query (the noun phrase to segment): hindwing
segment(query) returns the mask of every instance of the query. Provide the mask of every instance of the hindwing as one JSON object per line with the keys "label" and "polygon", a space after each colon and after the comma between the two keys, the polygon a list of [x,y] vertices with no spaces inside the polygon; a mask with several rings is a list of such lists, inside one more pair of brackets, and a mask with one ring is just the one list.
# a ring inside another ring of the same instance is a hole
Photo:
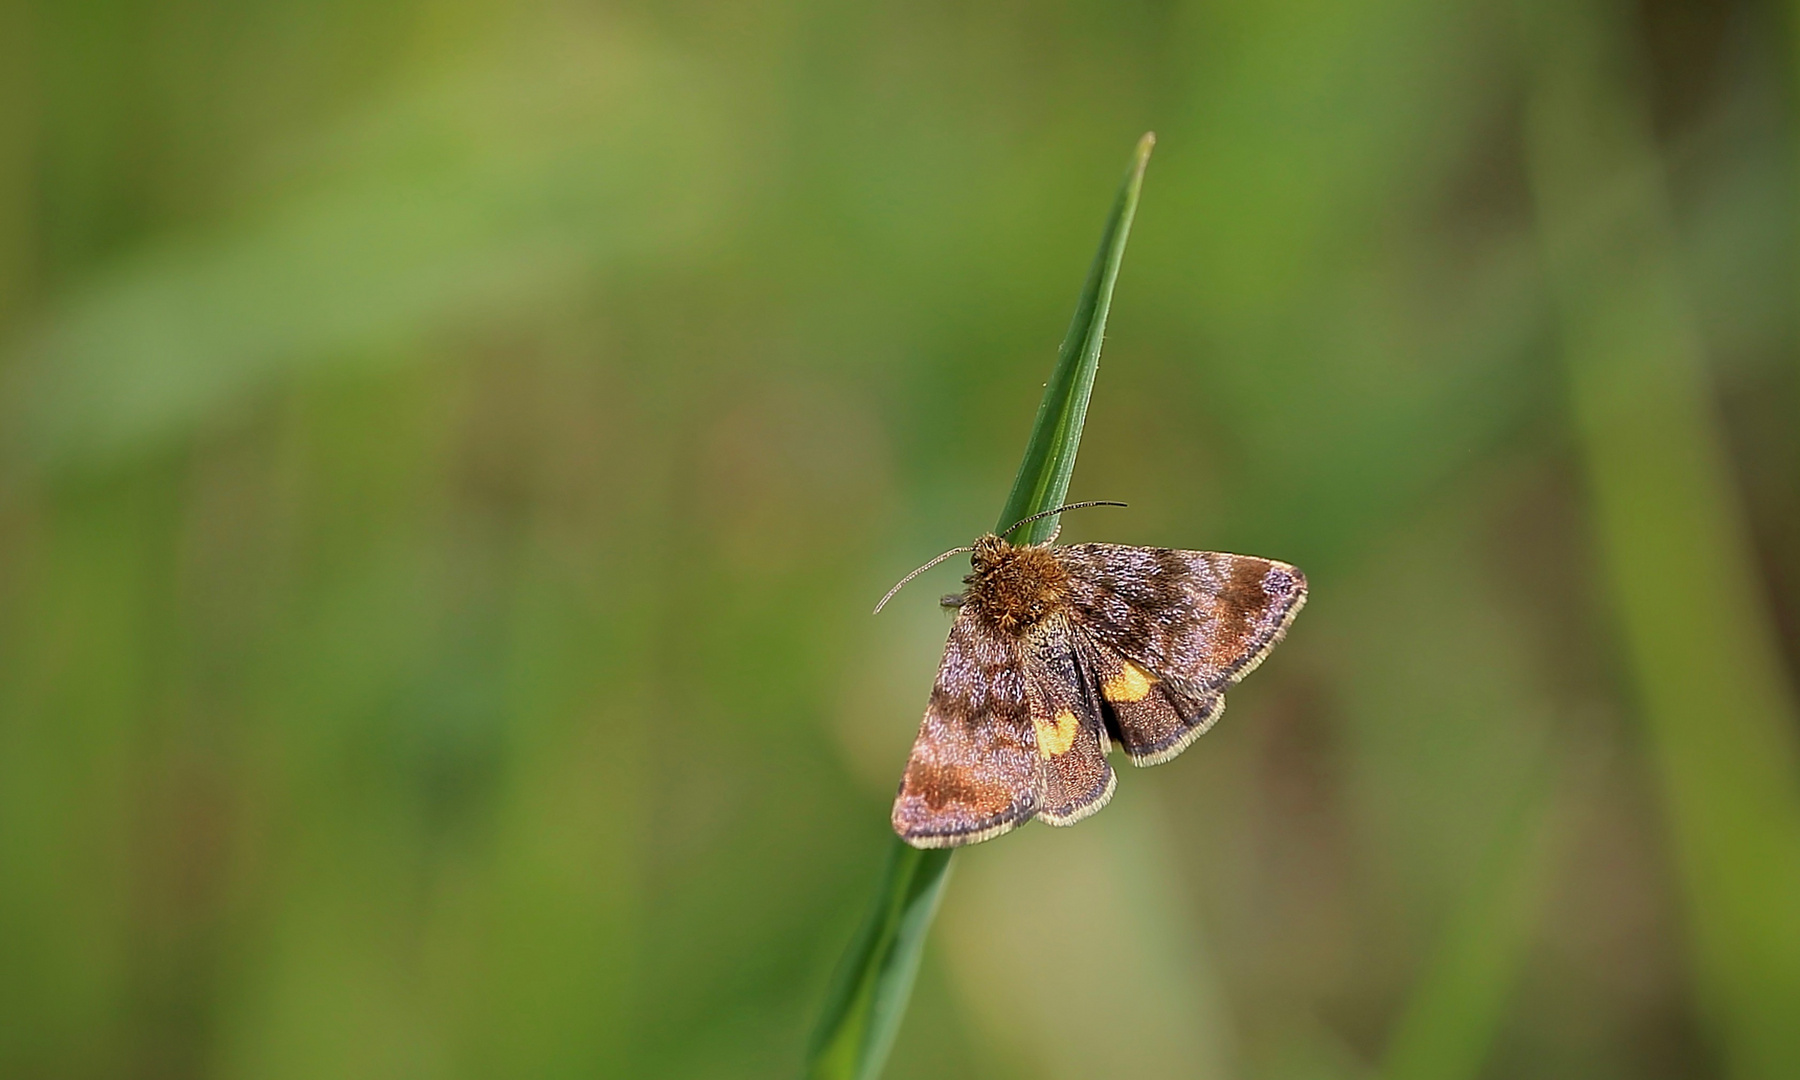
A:
{"label": "hindwing", "polygon": [[1101,809],[1111,797],[1117,779],[1106,759],[1109,743],[1096,683],[1082,655],[1076,631],[1066,618],[1056,616],[1028,633],[1024,648],[1026,690],[1038,753],[1043,762],[1044,791],[1037,817],[1051,825],[1069,825]]}

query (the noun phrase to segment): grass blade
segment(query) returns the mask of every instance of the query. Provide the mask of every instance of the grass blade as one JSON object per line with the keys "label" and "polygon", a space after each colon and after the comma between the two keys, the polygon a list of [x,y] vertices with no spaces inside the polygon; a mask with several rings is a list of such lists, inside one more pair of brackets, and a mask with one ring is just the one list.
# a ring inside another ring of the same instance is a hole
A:
{"label": "grass blade", "polygon": [[[880,1074],[906,1008],[925,939],[947,879],[953,849],[917,850],[895,838],[869,912],[838,966],[809,1049],[807,1075],[814,1080],[872,1080]],[[1100,353],[1107,314],[1154,137],[1147,133],[1139,142],[1108,219],[1101,243],[1038,411],[1019,472],[995,529],[1062,504],[1067,494]],[[1039,542],[1051,535],[1056,519],[1052,516],[1026,526],[1018,542]]]}
{"label": "grass blade", "polygon": [[809,1050],[808,1076],[817,1080],[868,1080],[879,1075],[906,1007],[925,938],[947,879],[953,849],[919,850],[895,838],[891,840],[887,863],[867,917],[840,962]]}

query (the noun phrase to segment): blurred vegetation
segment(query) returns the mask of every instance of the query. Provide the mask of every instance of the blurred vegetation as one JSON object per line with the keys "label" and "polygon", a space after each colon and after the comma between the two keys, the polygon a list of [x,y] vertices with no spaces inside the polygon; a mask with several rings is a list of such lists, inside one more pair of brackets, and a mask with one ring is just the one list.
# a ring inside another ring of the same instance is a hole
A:
{"label": "blurred vegetation", "polygon": [[889,843],[887,808],[946,630],[925,580],[874,621],[867,608],[901,572],[984,529],[1005,491],[1129,139],[1159,133],[1071,497],[1125,499],[1131,510],[1070,518],[1067,537],[1257,552],[1304,566],[1314,595],[1295,631],[1192,754],[1124,777],[1109,809],[1070,831],[1033,827],[960,855],[889,1077],[1793,1077],[1800,1063],[1800,718],[1800,377],[1794,220],[1797,9],[1753,0],[968,5],[388,3],[24,2],[0,7],[0,1075],[25,1077],[788,1076]]}

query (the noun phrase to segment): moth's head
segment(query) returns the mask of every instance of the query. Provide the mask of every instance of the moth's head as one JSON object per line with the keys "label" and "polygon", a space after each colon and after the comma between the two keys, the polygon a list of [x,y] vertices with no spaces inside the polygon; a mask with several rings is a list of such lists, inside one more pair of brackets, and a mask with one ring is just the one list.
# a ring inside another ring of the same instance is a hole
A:
{"label": "moth's head", "polygon": [[1013,550],[1013,546],[1002,537],[990,533],[978,538],[972,547],[971,565],[978,574],[991,569],[1005,560],[1008,553]]}
{"label": "moth's head", "polygon": [[972,557],[972,573],[965,578],[966,602],[997,631],[1009,634],[1021,633],[1053,614],[1064,602],[1068,574],[1048,544],[1016,546],[993,534],[976,541]]}
{"label": "moth's head", "polygon": [[[972,563],[975,573],[965,583],[970,583],[975,579],[986,579],[1002,566],[1016,571],[1022,565],[1019,560],[1020,553],[1031,553],[1024,558],[1024,564],[1032,564],[1041,573],[1055,574],[1054,559],[1048,552],[1049,544],[1015,547],[999,535],[990,533],[980,537],[972,546],[950,549],[915,570],[893,586],[875,607],[877,614],[904,585],[948,558],[966,551],[972,552]],[[1021,526],[1064,511],[1099,505],[1122,506],[1126,504],[1107,501],[1092,501],[1061,506],[1029,516],[1015,523],[1006,531],[1010,532]]]}

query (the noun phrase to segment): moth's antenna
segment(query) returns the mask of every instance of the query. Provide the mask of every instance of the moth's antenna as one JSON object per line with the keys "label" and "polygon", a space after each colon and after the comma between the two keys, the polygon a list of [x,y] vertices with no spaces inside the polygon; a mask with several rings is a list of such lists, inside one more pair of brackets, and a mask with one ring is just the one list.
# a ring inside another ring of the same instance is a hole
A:
{"label": "moth's antenna", "polygon": [[1103,506],[1126,507],[1126,503],[1114,501],[1096,500],[1064,505],[1029,516],[1016,522],[998,535],[1007,536],[1022,526],[1041,519],[1067,511],[1097,506]]}
{"label": "moth's antenna", "polygon": [[887,592],[874,609],[874,614],[878,614],[885,605],[905,584],[949,558],[960,553],[970,552],[975,549],[971,546],[963,546],[944,552],[913,571],[907,575]]}

